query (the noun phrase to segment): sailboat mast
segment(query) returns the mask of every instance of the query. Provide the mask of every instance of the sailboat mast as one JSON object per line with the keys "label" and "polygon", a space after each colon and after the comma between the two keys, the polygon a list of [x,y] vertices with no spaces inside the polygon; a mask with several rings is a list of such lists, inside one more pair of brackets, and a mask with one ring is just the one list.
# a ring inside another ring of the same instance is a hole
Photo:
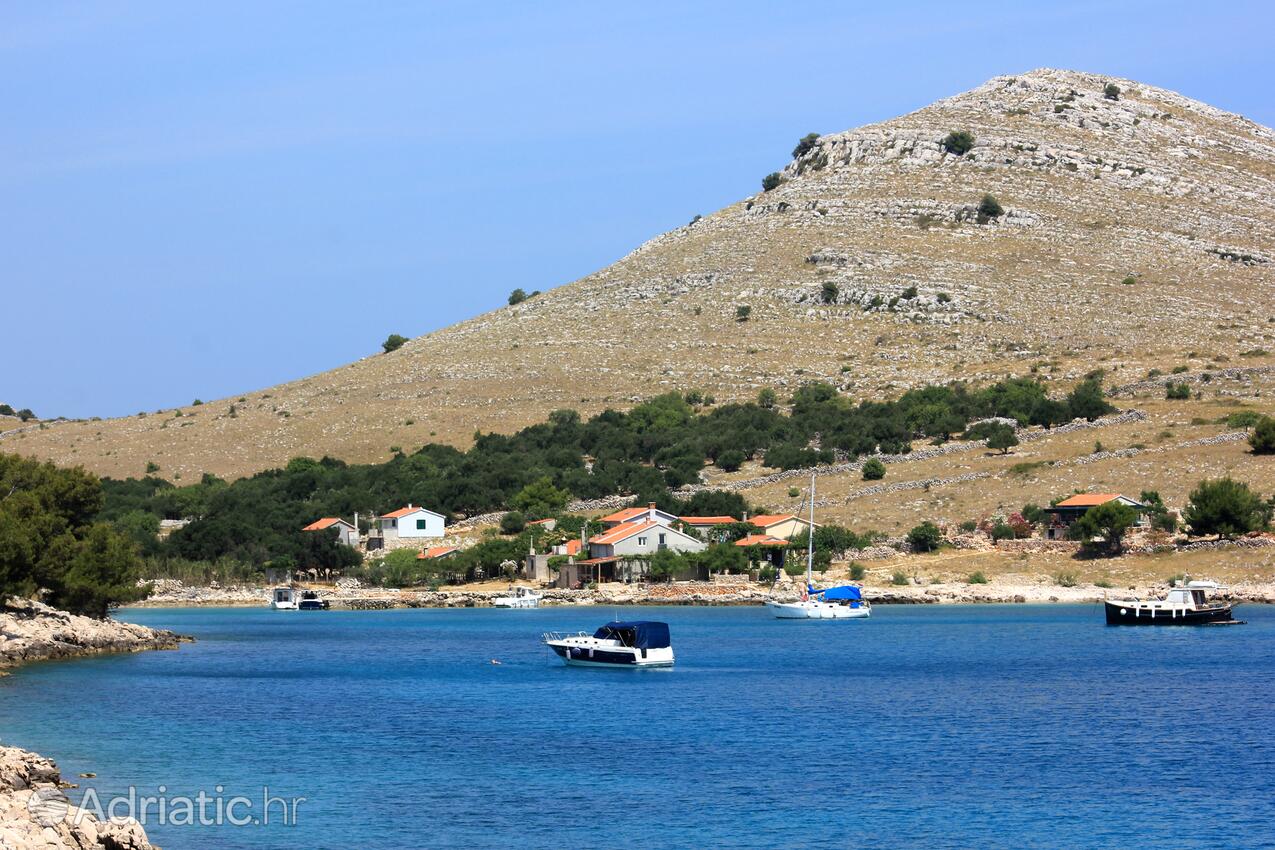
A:
{"label": "sailboat mast", "polygon": [[815,475],[812,471],[811,480],[809,512],[808,545],[807,570],[807,587],[811,585],[812,576],[813,556],[814,514],[815,488]]}

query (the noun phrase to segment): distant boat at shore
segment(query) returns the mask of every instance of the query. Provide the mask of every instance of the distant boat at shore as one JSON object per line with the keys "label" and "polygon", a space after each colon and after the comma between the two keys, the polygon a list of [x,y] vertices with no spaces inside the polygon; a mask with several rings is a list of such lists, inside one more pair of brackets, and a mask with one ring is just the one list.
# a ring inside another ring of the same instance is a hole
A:
{"label": "distant boat at shore", "polygon": [[1229,601],[1208,601],[1206,591],[1224,589],[1216,583],[1209,581],[1191,581],[1184,587],[1173,587],[1163,599],[1155,600],[1126,599],[1122,600],[1104,600],[1106,623],[1110,625],[1188,625],[1237,624],[1243,622],[1234,620],[1232,616],[1233,606]]}
{"label": "distant boat at shore", "polygon": [[602,626],[591,636],[584,632],[568,635],[551,632],[543,634],[543,642],[569,666],[619,667],[638,668],[673,666],[674,658],[669,629],[667,623],[652,621],[618,621]]}
{"label": "distant boat at shore", "polygon": [[295,592],[291,587],[276,587],[272,591],[269,607],[273,610],[298,610],[298,604]]}
{"label": "distant boat at shore", "polygon": [[492,606],[497,608],[518,609],[527,609],[538,608],[542,599],[542,595],[539,591],[525,587],[515,587],[510,594],[492,599]]}

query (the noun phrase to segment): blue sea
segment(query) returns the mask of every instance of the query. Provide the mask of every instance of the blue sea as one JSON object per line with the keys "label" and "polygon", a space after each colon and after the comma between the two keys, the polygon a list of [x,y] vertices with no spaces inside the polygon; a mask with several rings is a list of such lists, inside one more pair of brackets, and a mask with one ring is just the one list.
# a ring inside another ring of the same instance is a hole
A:
{"label": "blue sea", "polygon": [[[1275,846],[1275,609],[1243,605],[1246,627],[1106,628],[1099,606],[877,606],[870,621],[774,621],[760,608],[551,608],[534,611],[436,610],[313,613],[234,609],[126,610],[121,618],[194,635],[199,641],[178,650],[38,664],[0,680],[0,731],[4,741],[49,755],[99,803],[135,796],[248,798],[260,822],[265,791],[274,799],[270,824],[203,826],[146,822],[151,839],[166,848],[700,847],[1205,848]],[[642,671],[566,668],[538,643],[542,630],[592,629],[616,615],[670,622],[677,667]],[[283,808],[300,797],[292,823]]]}

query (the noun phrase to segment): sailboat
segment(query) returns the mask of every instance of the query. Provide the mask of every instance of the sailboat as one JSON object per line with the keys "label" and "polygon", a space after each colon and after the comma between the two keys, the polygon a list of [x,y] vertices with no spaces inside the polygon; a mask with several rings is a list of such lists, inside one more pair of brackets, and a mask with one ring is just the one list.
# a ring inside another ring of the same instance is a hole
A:
{"label": "sailboat", "polygon": [[817,590],[812,585],[814,521],[815,476],[812,472],[811,478],[806,583],[800,600],[791,602],[781,602],[771,599],[765,603],[775,618],[784,619],[861,619],[869,617],[871,613],[870,603],[862,598],[861,589],[853,584]]}

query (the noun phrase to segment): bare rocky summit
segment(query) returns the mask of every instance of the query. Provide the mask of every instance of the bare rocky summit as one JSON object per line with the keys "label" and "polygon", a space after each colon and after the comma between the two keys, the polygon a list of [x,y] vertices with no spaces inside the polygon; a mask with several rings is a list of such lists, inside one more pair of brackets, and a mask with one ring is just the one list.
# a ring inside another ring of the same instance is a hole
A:
{"label": "bare rocky summit", "polygon": [[[475,429],[510,431],[563,406],[591,413],[669,390],[702,389],[720,402],[754,397],[759,387],[789,388],[810,379],[825,379],[862,398],[882,397],[928,382],[1025,374],[1033,364],[1044,377],[1068,381],[1102,364],[1116,382],[1131,382],[1185,357],[1264,357],[1275,336],[1275,132],[1247,119],[1136,81],[1046,69],[1004,77],[884,123],[819,137],[781,171],[781,184],[650,240],[612,265],[574,283],[411,341],[398,350],[285,385],[179,411],[101,422],[58,423],[7,435],[0,446],[113,475],[139,475],[152,460],[165,476],[243,475],[302,454],[329,454],[353,461],[375,461],[434,440],[466,445]],[[944,144],[953,132],[971,134],[972,146]],[[1000,206],[999,216],[979,210],[988,193]]]}

